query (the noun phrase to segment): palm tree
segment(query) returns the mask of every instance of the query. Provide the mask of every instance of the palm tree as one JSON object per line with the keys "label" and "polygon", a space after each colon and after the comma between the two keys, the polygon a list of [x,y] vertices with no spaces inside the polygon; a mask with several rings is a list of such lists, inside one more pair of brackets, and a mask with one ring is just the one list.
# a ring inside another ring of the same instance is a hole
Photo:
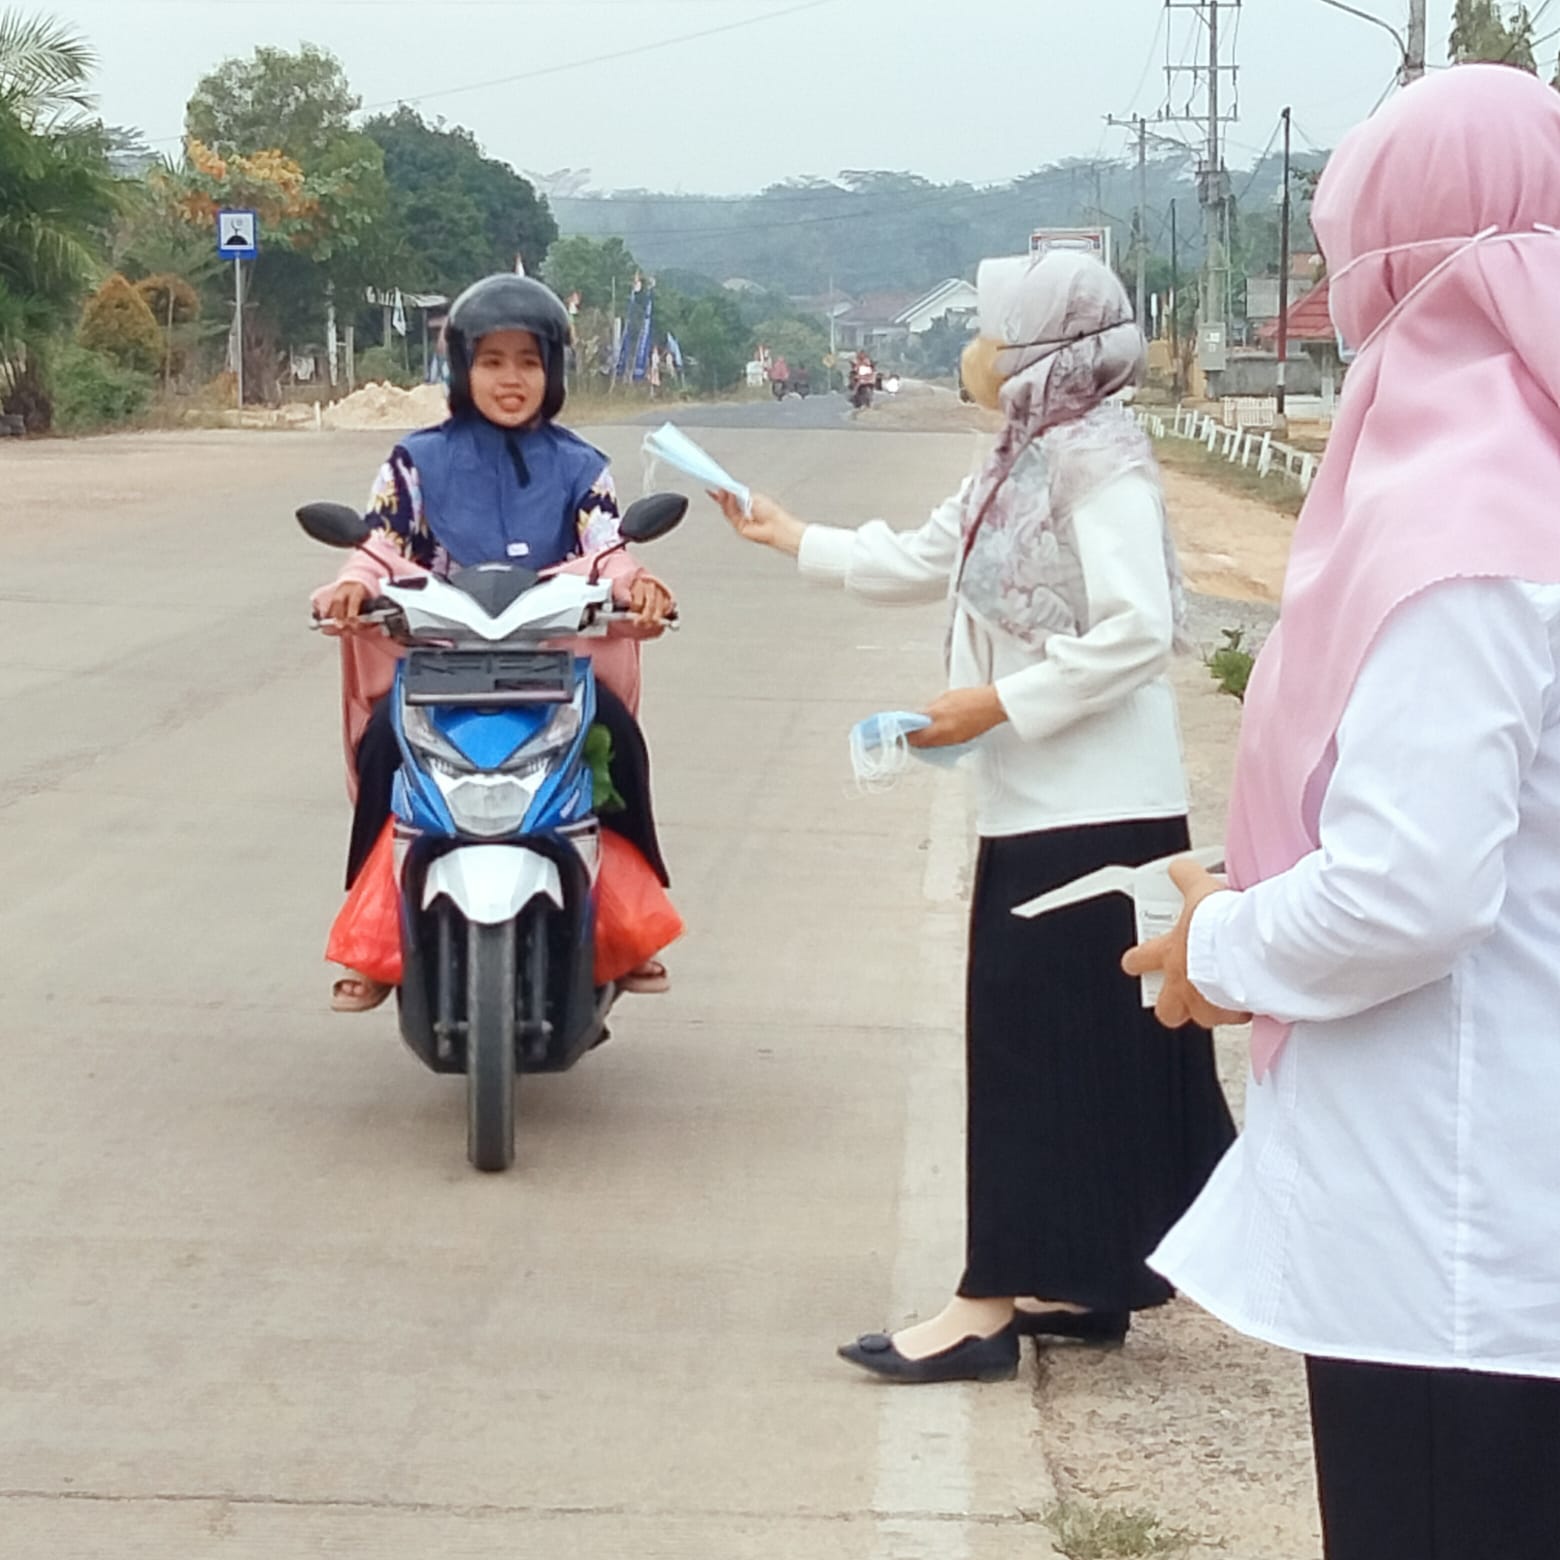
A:
{"label": "palm tree", "polygon": [[0,13],[0,399],[6,410],[23,414],[31,426],[46,426],[50,412],[44,374],[49,347],[68,331],[82,297],[100,267],[103,239],[116,204],[116,192],[104,158],[101,131],[83,120],[92,100],[84,88],[94,57],[81,39],[50,20]]}
{"label": "palm tree", "polygon": [[0,102],[29,130],[53,130],[76,122],[93,111],[95,101],[85,84],[98,63],[92,48],[82,37],[63,24],[41,15],[29,17],[10,10],[0,13]]}

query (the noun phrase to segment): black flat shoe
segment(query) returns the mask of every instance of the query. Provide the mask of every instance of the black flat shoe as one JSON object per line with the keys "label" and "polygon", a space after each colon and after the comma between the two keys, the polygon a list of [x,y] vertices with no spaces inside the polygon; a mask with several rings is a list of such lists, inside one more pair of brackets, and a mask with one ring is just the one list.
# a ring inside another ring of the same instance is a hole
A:
{"label": "black flat shoe", "polygon": [[915,1361],[906,1357],[894,1345],[890,1335],[868,1334],[837,1350],[840,1357],[882,1378],[903,1383],[926,1383],[960,1381],[992,1382],[1010,1380],[1017,1374],[1020,1352],[1017,1334],[1010,1327],[988,1338],[971,1336],[941,1352]]}
{"label": "black flat shoe", "polygon": [[1119,1345],[1125,1341],[1131,1322],[1131,1312],[1089,1311],[1078,1313],[1062,1310],[1035,1312],[1020,1309],[1015,1312],[1014,1331],[1019,1336],[1044,1337],[1067,1339],[1100,1346]]}

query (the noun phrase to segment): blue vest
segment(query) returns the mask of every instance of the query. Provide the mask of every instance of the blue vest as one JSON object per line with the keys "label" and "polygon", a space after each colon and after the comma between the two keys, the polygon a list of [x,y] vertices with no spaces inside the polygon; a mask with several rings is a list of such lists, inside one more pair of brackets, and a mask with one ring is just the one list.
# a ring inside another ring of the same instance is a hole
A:
{"label": "blue vest", "polygon": [[525,430],[504,430],[478,416],[459,418],[407,436],[401,445],[418,472],[425,520],[434,537],[458,567],[508,560],[542,571],[579,554],[578,514],[609,463],[604,454],[571,432],[548,422]]}

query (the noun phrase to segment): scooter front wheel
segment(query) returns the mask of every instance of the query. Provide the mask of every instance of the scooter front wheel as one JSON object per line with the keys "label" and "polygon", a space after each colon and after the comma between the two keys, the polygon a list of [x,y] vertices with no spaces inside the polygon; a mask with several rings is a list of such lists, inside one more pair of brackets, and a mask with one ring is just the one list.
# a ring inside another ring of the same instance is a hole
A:
{"label": "scooter front wheel", "polygon": [[515,1151],[516,1028],[517,983],[515,922],[492,926],[468,923],[466,1068],[468,1109],[468,1158],[476,1169],[487,1172],[506,1171],[513,1163]]}

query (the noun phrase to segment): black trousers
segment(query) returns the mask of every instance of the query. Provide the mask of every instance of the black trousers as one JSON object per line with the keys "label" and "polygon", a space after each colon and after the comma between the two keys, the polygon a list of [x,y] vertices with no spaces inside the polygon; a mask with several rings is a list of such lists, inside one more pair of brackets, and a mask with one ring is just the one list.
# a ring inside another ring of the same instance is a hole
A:
{"label": "black trousers", "polygon": [[[640,725],[617,694],[598,682],[596,721],[608,729],[613,739],[612,780],[625,805],[623,811],[601,815],[601,823],[637,847],[665,886],[670,881],[659,844],[652,806],[648,750]],[[390,816],[394,781],[402,761],[392,722],[389,695],[377,701],[356,751],[358,794],[349,845],[346,885],[350,890]]]}
{"label": "black trousers", "polygon": [[1406,1368],[1312,1358],[1307,1363],[1326,1560],[1555,1560],[1560,1554],[1560,1380]]}

